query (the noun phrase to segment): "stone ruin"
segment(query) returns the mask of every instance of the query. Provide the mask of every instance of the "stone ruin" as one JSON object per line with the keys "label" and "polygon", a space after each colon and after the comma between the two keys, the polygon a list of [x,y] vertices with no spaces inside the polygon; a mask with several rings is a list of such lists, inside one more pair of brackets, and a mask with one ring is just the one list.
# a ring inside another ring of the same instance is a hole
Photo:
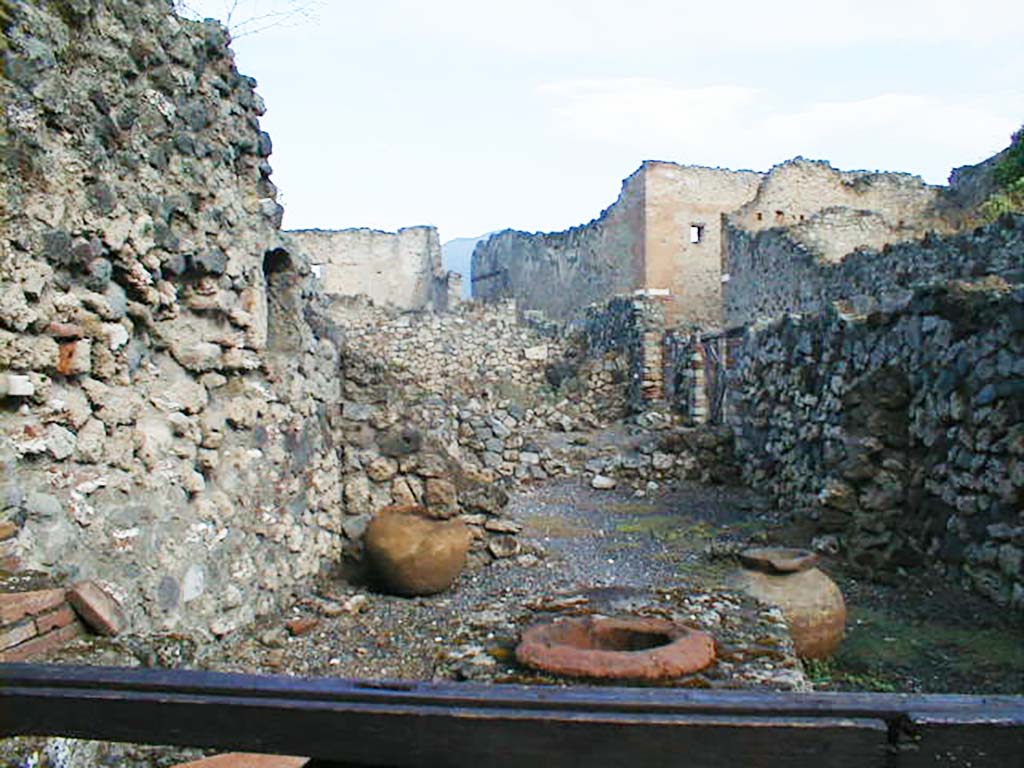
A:
{"label": "stone ruin", "polygon": [[841,172],[822,162],[796,158],[763,175],[649,162],[625,181],[619,200],[589,224],[553,235],[502,231],[479,245],[473,255],[473,291],[485,301],[514,299],[530,313],[554,317],[583,332],[590,352],[615,351],[628,373],[627,401],[631,411],[667,410],[686,424],[713,424],[735,437],[734,453],[746,481],[817,527],[824,544],[870,576],[931,565],[1001,605],[1024,609],[1024,489],[1021,403],[1024,218],[1011,213],[985,226],[972,226],[972,210],[991,190],[991,172],[981,166],[956,170],[951,187],[932,187],[907,174]]}
{"label": "stone ruin", "polygon": [[348,297],[363,296],[378,304],[405,310],[431,310],[441,312],[455,309],[461,300],[462,278],[459,273],[443,270],[440,240],[435,226],[404,227],[393,234],[364,228],[333,231],[315,229],[293,230],[288,233],[309,257],[313,271],[321,281],[323,293],[330,297]]}
{"label": "stone ruin", "polygon": [[[590,224],[550,236],[503,232],[477,248],[472,279],[478,303],[455,307],[455,278],[440,271],[436,230],[283,232],[255,82],[238,74],[222,27],[179,19],[164,2],[4,3],[8,51],[0,91],[5,109],[4,228],[0,245],[0,570],[47,574],[57,595],[44,611],[66,614],[63,584],[92,583],[119,606],[131,631],[180,630],[221,637],[292,601],[296,586],[358,554],[372,512],[388,505],[417,505],[470,526],[470,566],[531,556],[502,512],[510,487],[553,477],[579,475],[598,488],[629,484],[641,491],[675,479],[744,479],[809,519],[854,563],[868,572],[932,563],[1001,604],[1024,607],[1021,412],[1024,222],[1015,216],[969,231],[957,189],[932,188],[906,175],[837,172],[826,164],[798,159],[762,174],[648,162],[625,182],[620,200]],[[628,415],[641,432],[629,448],[609,452],[549,436],[602,427]],[[361,265],[383,258],[397,267],[378,280]],[[39,638],[64,628],[29,612]]]}

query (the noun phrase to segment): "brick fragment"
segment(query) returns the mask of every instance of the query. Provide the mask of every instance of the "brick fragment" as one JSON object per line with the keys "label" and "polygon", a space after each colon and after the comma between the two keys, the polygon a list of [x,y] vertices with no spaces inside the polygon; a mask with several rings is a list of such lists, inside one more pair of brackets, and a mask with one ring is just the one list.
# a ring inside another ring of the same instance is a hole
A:
{"label": "brick fragment", "polygon": [[77,620],[77,616],[69,604],[65,604],[56,610],[36,617],[35,622],[38,633],[42,635],[54,629],[58,629],[68,625]]}
{"label": "brick fragment", "polygon": [[320,622],[319,619],[310,617],[294,618],[286,622],[286,626],[289,632],[294,636],[301,636],[307,634],[318,626]]}
{"label": "brick fragment", "polygon": [[58,607],[65,601],[65,591],[61,589],[48,589],[23,592],[0,593],[0,624],[10,624],[19,620],[26,616],[38,615]]}
{"label": "brick fragment", "polygon": [[41,656],[65,645],[79,635],[83,631],[78,621],[63,627],[52,631],[44,635],[36,637],[13,648],[0,652],[0,662],[18,662]]}
{"label": "brick fragment", "polygon": [[0,650],[6,650],[26,641],[36,636],[36,628],[34,622],[29,621],[21,624],[5,627],[0,630]]}
{"label": "brick fragment", "polygon": [[115,600],[95,582],[83,581],[75,584],[68,592],[68,601],[87,625],[100,635],[115,636],[124,630],[126,622],[123,612]]}
{"label": "brick fragment", "polygon": [[172,768],[301,768],[309,762],[309,758],[245,753],[228,753],[174,766]]}

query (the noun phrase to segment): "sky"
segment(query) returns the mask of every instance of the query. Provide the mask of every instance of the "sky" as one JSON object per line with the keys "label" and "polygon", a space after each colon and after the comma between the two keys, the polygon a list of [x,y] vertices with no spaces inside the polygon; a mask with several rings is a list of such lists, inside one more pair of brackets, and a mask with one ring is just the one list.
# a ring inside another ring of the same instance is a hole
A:
{"label": "sky", "polygon": [[522,0],[381,0],[298,2],[279,0],[189,0],[195,14],[224,19],[226,7],[235,4],[234,25],[295,6],[310,11],[235,37],[238,69],[254,78],[269,110],[260,122],[273,138],[272,166],[286,211],[284,228],[395,228],[425,224],[438,226],[442,241],[508,228],[553,232],[587,222],[616,200],[622,180],[648,159],[761,171],[795,156],[824,159],[845,170],[893,170],[918,174],[931,183],[944,184],[952,167],[979,162],[1007,145],[1012,132],[1024,124],[1024,2],[1003,0],[790,0],[691,3],[680,0]]}

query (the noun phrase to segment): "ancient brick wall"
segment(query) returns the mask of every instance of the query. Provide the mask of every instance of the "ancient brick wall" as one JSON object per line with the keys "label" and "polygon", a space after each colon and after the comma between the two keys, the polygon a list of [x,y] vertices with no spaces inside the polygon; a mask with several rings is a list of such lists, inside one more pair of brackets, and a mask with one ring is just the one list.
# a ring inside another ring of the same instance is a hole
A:
{"label": "ancient brick wall", "polygon": [[665,303],[662,299],[640,296],[618,296],[605,303],[589,306],[576,327],[588,358],[596,359],[611,355],[623,376],[628,405],[633,412],[642,410],[650,403],[664,398],[662,350],[665,320]]}
{"label": "ancient brick wall", "polygon": [[319,273],[324,292],[332,296],[366,296],[376,303],[404,309],[445,309],[449,302],[448,278],[442,267],[440,241],[436,227],[418,226],[401,229],[394,233],[363,228],[340,230],[297,230],[289,233],[301,246]]}
{"label": "ancient brick wall", "polygon": [[722,215],[741,206],[753,197],[762,178],[762,174],[746,171],[732,171],[662,162],[646,162],[643,167],[645,174],[645,200],[644,287],[670,291],[665,307],[666,323],[718,328],[722,322],[721,271]]}
{"label": "ancient brick wall", "polygon": [[[824,161],[813,161],[798,157],[774,167],[765,177],[754,198],[729,216],[730,223],[751,232],[758,232],[769,228],[798,225],[826,208],[841,208],[879,213],[878,228],[891,228],[895,240],[908,239],[931,230],[947,230],[950,226],[942,188],[925,184],[920,178],[909,174],[884,172],[840,171]],[[844,242],[832,248],[825,242],[820,256],[827,260],[835,260],[845,255],[848,245]]]}
{"label": "ancient brick wall", "polygon": [[[784,311],[818,311],[828,302],[864,291],[858,280],[863,277],[880,278],[878,285],[867,292],[874,295],[907,283],[907,273],[914,273],[920,264],[894,264],[889,246],[922,238],[928,233],[950,233],[958,229],[961,213],[945,189],[926,185],[918,177],[895,173],[842,172],[823,162],[795,158],[770,170],[752,201],[725,217],[722,260],[725,326],[732,327]],[[879,259],[876,270],[865,264],[864,250],[882,251],[887,257]],[[842,286],[844,278],[852,281],[849,286]]]}
{"label": "ancient brick wall", "polygon": [[773,495],[781,506],[813,520],[822,534],[835,535],[845,557],[868,573],[932,564],[997,602],[1024,609],[1024,362],[1024,292],[1019,284],[989,276],[975,281],[922,286],[868,315],[845,314],[832,308],[813,316],[788,316],[748,331],[733,375],[730,397],[737,452],[748,483]]}
{"label": "ancient brick wall", "polygon": [[618,201],[590,224],[560,233],[503,232],[478,245],[474,253],[473,282],[475,297],[483,299],[515,298],[525,310],[543,310],[552,319],[567,320],[589,305],[604,303],[614,296],[645,288],[667,292],[666,322],[718,326],[721,322],[721,215],[752,199],[762,174],[649,161],[625,181]]}

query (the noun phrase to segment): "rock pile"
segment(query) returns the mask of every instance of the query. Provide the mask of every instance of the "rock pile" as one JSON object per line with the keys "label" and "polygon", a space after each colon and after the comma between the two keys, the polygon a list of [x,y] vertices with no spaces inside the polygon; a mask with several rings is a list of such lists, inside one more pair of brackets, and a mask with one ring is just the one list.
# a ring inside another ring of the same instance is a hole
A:
{"label": "rock pile", "polygon": [[[387,376],[388,397],[401,402],[403,416],[423,425],[474,475],[486,480],[538,480],[575,471],[560,448],[571,442],[571,433],[601,427],[623,412],[623,388],[614,359],[582,360],[559,342],[530,327],[517,324],[512,305],[465,306],[455,314],[401,313],[355,301],[339,301],[331,308],[334,319],[345,328],[349,355],[345,373],[351,389],[382,375]],[[374,393],[356,393],[342,415],[347,418],[377,413],[386,396],[377,387]],[[552,432],[563,437],[552,440]]]}

